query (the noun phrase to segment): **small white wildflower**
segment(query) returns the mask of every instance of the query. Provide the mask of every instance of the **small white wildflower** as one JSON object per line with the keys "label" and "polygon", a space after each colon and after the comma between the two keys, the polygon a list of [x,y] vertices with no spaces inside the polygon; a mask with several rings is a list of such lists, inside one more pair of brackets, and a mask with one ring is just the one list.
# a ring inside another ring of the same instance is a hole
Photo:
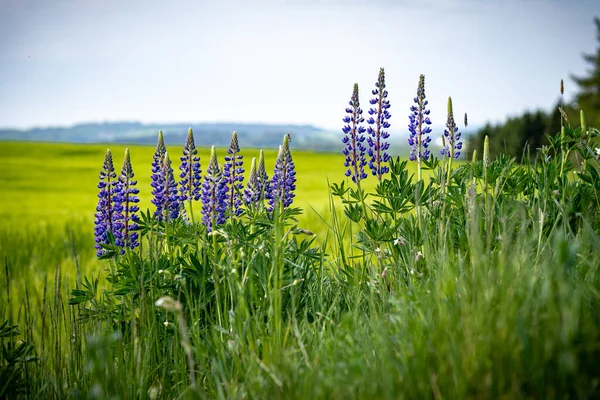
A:
{"label": "small white wildflower", "polygon": [[411,269],[410,272],[411,275],[414,275],[414,269]]}
{"label": "small white wildflower", "polygon": [[156,301],[155,304],[157,307],[161,307],[166,310],[172,312],[179,312],[182,310],[182,306],[180,302],[168,296],[163,296]]}
{"label": "small white wildflower", "polygon": [[600,148],[595,148],[595,149],[597,156],[599,156],[600,158]]}
{"label": "small white wildflower", "polygon": [[159,270],[158,271],[159,274],[163,274],[164,272],[165,271],[161,269]]}
{"label": "small white wildflower", "polygon": [[163,322],[163,325],[166,327],[168,327],[169,323],[169,320],[168,322],[167,320]]}
{"label": "small white wildflower", "polygon": [[406,244],[406,240],[403,236],[399,236],[401,237],[396,238],[393,243],[396,245],[405,246]]}
{"label": "small white wildflower", "polygon": [[416,255],[415,260],[417,262],[424,257],[421,251],[418,251]]}
{"label": "small white wildflower", "polygon": [[386,266],[382,272],[381,276],[384,280],[386,278],[388,269]]}

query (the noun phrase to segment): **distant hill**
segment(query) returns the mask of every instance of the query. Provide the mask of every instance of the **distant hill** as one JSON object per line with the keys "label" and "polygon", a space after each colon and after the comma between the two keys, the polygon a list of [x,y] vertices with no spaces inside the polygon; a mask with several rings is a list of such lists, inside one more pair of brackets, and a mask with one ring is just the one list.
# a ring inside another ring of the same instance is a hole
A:
{"label": "distant hill", "polygon": [[[220,147],[228,147],[232,132],[236,130],[241,146],[247,148],[276,148],[281,143],[283,135],[289,133],[293,136],[293,148],[329,152],[339,152],[343,146],[341,142],[343,134],[340,127],[339,131],[329,131],[310,125],[241,123],[230,122],[216,123],[192,123],[146,124],[135,122],[108,122],[104,123],[83,123],[68,127],[47,127],[22,130],[16,129],[0,129],[0,140],[79,143],[111,143],[155,145],[158,131],[162,129],[167,145],[184,145],[189,126],[193,129],[197,146],[207,147],[213,145]],[[391,155],[406,154],[410,151],[406,141],[409,132],[405,129],[391,128]],[[434,127],[432,151],[441,145],[434,140],[440,137],[444,126]]]}
{"label": "distant hill", "polygon": [[118,122],[114,123],[91,123],[79,124],[69,127],[57,127],[35,128],[26,130],[8,129],[0,129],[0,140],[83,143],[106,143],[155,144],[158,130],[162,130],[167,143],[174,144],[179,143],[184,144],[189,126],[193,129],[197,146],[207,146],[212,145],[223,147],[229,145],[233,130],[237,131],[239,140],[246,147],[277,147],[281,142],[284,133],[291,133],[294,141],[294,147],[326,150],[338,147],[338,135],[309,125],[283,125],[236,123],[188,123],[166,124],[144,124],[137,122]]}

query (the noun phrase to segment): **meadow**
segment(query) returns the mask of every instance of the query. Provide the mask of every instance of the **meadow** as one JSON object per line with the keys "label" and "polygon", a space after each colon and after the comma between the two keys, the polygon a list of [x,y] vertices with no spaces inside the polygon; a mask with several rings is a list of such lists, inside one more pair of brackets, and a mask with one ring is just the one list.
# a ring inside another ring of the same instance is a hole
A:
{"label": "meadow", "polygon": [[[111,146],[112,159],[101,145],[3,143],[0,147],[0,252],[6,271],[0,278],[0,344],[0,398],[71,398],[75,399],[164,398],[328,398],[597,398],[600,394],[600,371],[595,363],[600,355],[600,195],[600,169],[592,144],[600,135],[597,129],[570,125],[520,164],[506,156],[490,159],[488,142],[470,162],[457,163],[453,156],[461,149],[449,116],[447,156],[391,157],[375,178],[350,167],[346,178],[343,155],[295,152],[285,136],[280,153],[266,152],[266,169],[273,182],[269,190],[257,190],[236,209],[219,196],[222,179],[217,163],[240,161],[217,148],[218,158],[199,148],[203,172],[202,205],[194,203],[192,215],[182,215],[178,200],[167,195],[171,175],[166,157],[153,147],[130,147],[134,178],[121,167],[125,146]],[[134,205],[116,198],[138,195],[127,186],[138,180],[140,216],[131,232],[119,226],[127,217],[114,217],[117,205]],[[250,159],[259,153],[240,144],[246,168],[244,188],[257,188],[248,172]],[[176,171],[184,144],[166,143]],[[153,199],[164,209],[157,214],[151,200],[151,182],[161,188]],[[98,203],[100,224],[92,218]],[[349,127],[346,133],[350,138],[358,132]],[[295,190],[297,195],[292,203],[288,195]]]}
{"label": "meadow", "polygon": [[[0,147],[0,185],[3,189],[0,194],[0,258],[21,274],[25,271],[32,271],[28,280],[41,282],[48,272],[53,273],[57,264],[64,264],[67,272],[76,270],[72,254],[78,254],[78,261],[85,272],[93,272],[102,268],[93,251],[93,224],[98,192],[97,187],[99,172],[107,147],[111,148],[116,160],[121,160],[126,148],[130,148],[133,167],[140,191],[140,206],[142,210],[152,208],[150,188],[151,176],[150,163],[156,146],[118,146],[19,142],[4,142]],[[298,151],[293,154],[297,167],[298,184],[295,204],[306,211],[299,217],[302,225],[319,234],[326,234],[327,227],[318,215],[326,212],[328,204],[328,179],[336,179],[343,174],[343,154],[338,154]],[[266,167],[272,172],[277,154],[275,149],[265,149]],[[184,143],[166,143],[168,149],[177,161],[181,154]],[[258,157],[259,149],[242,149],[248,169],[252,157]],[[211,149],[199,148],[202,168],[206,166]],[[200,205],[196,203],[194,212],[200,214]],[[217,149],[223,158],[227,149]],[[365,188],[374,189],[374,182],[370,182]]]}

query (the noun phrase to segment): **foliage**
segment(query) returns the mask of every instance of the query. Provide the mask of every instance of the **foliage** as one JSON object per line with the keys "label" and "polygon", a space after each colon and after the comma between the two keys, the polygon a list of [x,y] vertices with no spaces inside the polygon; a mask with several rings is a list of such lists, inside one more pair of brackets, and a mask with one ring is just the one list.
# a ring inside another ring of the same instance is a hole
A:
{"label": "foliage", "polygon": [[[18,250],[28,251],[36,240],[52,243],[66,239],[63,233],[40,235],[30,243],[28,234],[0,236],[14,249],[6,252],[5,293],[0,292],[0,301],[9,306],[0,312],[6,327],[22,326],[26,343],[34,346],[14,362],[14,390],[36,398],[488,398],[598,398],[600,390],[596,360],[600,355],[600,254],[600,172],[593,141],[600,137],[598,130],[565,122],[564,128],[519,165],[510,155],[494,153],[494,142],[488,140],[483,160],[453,164],[454,157],[419,157],[416,179],[412,161],[389,158],[389,172],[331,183],[326,211],[318,214],[327,229],[317,237],[304,223],[306,216],[292,195],[303,184],[300,169],[306,160],[292,155],[289,136],[285,136],[273,169],[253,160],[249,173],[254,177],[238,213],[234,202],[211,190],[224,183],[215,148],[207,158],[202,200],[216,203],[210,226],[201,222],[197,200],[188,198],[172,218],[159,218],[151,208],[140,213],[135,225],[139,246],[120,246],[111,227],[101,244],[102,271],[79,266],[78,239],[71,231],[72,268],[64,272],[58,265],[51,282],[32,290],[18,267],[32,261]],[[357,86],[345,132],[351,136],[359,130],[351,125],[360,118]],[[171,181],[171,164],[157,161],[158,183]],[[453,150],[460,150],[450,108],[447,137]],[[145,180],[140,179],[140,205],[150,189],[149,169]],[[62,253],[43,253],[48,262],[62,263]],[[238,196],[245,192],[240,180],[229,180]],[[229,153],[232,171],[236,158]],[[345,157],[338,157],[340,171]]]}

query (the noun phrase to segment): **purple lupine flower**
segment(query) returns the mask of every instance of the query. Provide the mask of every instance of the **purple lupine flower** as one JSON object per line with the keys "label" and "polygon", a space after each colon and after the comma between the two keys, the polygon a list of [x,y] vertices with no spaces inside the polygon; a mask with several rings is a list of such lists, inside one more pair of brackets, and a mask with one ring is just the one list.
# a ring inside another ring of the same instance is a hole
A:
{"label": "purple lupine flower", "polygon": [[390,103],[387,99],[388,93],[385,89],[385,75],[384,68],[380,68],[378,80],[375,84],[376,88],[371,92],[376,97],[370,100],[370,105],[377,105],[377,108],[370,108],[368,112],[371,116],[367,120],[368,126],[367,133],[371,136],[366,138],[369,146],[367,151],[370,158],[368,165],[373,175],[380,181],[385,173],[389,172],[389,167],[382,164],[388,162],[390,158],[388,151],[390,144],[385,140],[389,138],[389,133],[384,130],[390,127],[389,119],[392,115],[389,113]]}
{"label": "purple lupine flower", "polygon": [[161,181],[161,171],[165,153],[166,153],[166,149],[165,145],[162,131],[158,131],[158,138],[156,150],[154,156],[153,154],[153,159],[151,171],[152,173],[151,178],[151,182],[153,199],[151,201],[157,208],[155,212],[156,219],[162,218],[162,210],[161,205],[163,201],[158,198],[160,190],[164,184]]}
{"label": "purple lupine flower", "polygon": [[262,202],[265,198],[266,192],[268,188],[268,176],[266,172],[263,149],[262,151],[261,149],[257,167],[256,163],[256,159],[253,158],[247,186],[244,192],[244,201],[248,206],[252,204],[257,205],[262,204]]}
{"label": "purple lupine flower", "polygon": [[107,150],[99,177],[100,180],[97,186],[99,190],[98,199],[95,216],[95,238],[97,254],[98,258],[106,252],[100,244],[109,244],[108,237],[109,232],[115,234],[115,219],[114,200],[117,182],[117,177],[114,169],[111,151]]}
{"label": "purple lupine flower", "polygon": [[179,188],[181,201],[189,200],[190,201],[194,200],[198,201],[200,198],[201,174],[200,157],[196,156],[198,152],[195,145],[192,128],[189,128],[186,143],[183,150],[183,156],[180,157],[181,163],[179,168],[181,172],[179,176],[180,177]]}
{"label": "purple lupine flower", "polygon": [[258,180],[258,176],[256,166],[256,159],[254,156],[251,161],[251,166],[249,174],[248,182],[244,191],[244,201],[246,205],[255,205],[259,200],[260,196],[260,192]]}
{"label": "purple lupine flower", "polygon": [[223,224],[226,219],[225,213],[227,209],[227,187],[217,160],[217,155],[214,147],[212,145],[210,159],[202,185],[202,191],[201,195],[202,203],[202,223],[207,227],[207,231],[211,232],[216,225]]}
{"label": "purple lupine flower", "polygon": [[232,215],[238,215],[243,211],[240,207],[242,203],[240,192],[243,188],[243,183],[242,185],[244,169],[242,168],[243,162],[243,156],[239,154],[240,151],[237,134],[234,130],[230,145],[227,151],[223,172],[223,178],[225,179],[227,186],[227,207],[230,211]]}
{"label": "purple lupine flower", "polygon": [[153,202],[156,206],[157,209],[155,214],[159,221],[166,221],[176,219],[179,215],[182,203],[180,201],[171,161],[167,151],[165,152],[161,168],[157,182],[159,183],[156,188],[156,194]]}
{"label": "purple lupine flower", "polygon": [[431,121],[429,117],[430,111],[427,107],[428,102],[425,98],[425,90],[424,75],[420,75],[417,92],[417,96],[413,100],[415,104],[410,109],[411,113],[409,117],[409,129],[410,135],[408,139],[408,143],[412,148],[410,154],[410,160],[420,162],[421,158],[427,160],[430,155],[429,145],[431,141],[430,132],[431,134]]}
{"label": "purple lupine flower", "polygon": [[291,135],[287,133],[284,137],[283,145],[280,146],[278,156],[275,165],[275,170],[268,189],[267,197],[269,201],[268,211],[272,213],[276,205],[280,200],[284,210],[291,205],[295,196],[294,190],[296,189],[296,176],[295,167],[290,150],[289,146],[291,139]]}
{"label": "purple lupine flower", "polygon": [[452,101],[449,96],[448,103],[448,116],[446,125],[446,129],[444,130],[445,144],[445,148],[441,150],[441,155],[446,157],[455,159],[459,157],[462,147],[462,143],[460,140],[461,135],[455,122],[453,114]]}
{"label": "purple lupine flower", "polygon": [[345,175],[352,178],[353,182],[358,184],[360,180],[365,179],[368,175],[363,171],[366,164],[365,153],[366,149],[364,144],[365,136],[363,135],[366,130],[361,124],[364,120],[360,106],[359,97],[358,84],[355,82],[352,96],[349,103],[350,107],[346,108],[347,115],[342,120],[346,124],[342,129],[345,135],[342,142],[346,145],[342,152],[346,157],[344,165],[347,169]]}
{"label": "purple lupine flower", "polygon": [[140,210],[138,206],[139,200],[138,195],[140,190],[136,188],[137,181],[133,179],[134,175],[131,163],[129,149],[126,149],[123,165],[117,186],[115,201],[115,210],[118,204],[118,214],[117,218],[119,226],[118,233],[116,231],[116,244],[122,248],[134,248],[139,246],[138,235],[135,231],[138,227],[139,217],[136,213]]}

